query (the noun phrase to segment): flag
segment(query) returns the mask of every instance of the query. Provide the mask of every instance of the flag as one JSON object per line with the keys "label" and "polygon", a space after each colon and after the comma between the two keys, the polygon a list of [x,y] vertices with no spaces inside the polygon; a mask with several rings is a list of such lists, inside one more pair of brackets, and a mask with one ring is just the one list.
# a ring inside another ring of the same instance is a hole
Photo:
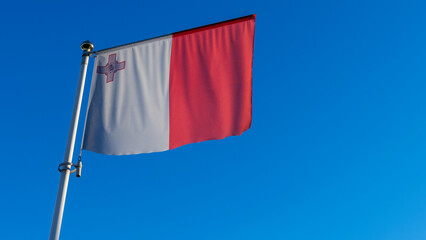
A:
{"label": "flag", "polygon": [[94,152],[112,155],[125,155],[169,150],[186,144],[216,139],[222,139],[228,136],[239,135],[251,127],[252,111],[252,70],[254,38],[255,14],[245,17],[180,32],[169,35],[99,51],[96,54],[84,131],[82,148]]}

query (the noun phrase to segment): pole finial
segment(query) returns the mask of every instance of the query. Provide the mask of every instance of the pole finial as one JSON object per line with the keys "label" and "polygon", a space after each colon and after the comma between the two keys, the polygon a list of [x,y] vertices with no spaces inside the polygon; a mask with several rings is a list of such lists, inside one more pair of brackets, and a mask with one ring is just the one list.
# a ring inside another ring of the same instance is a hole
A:
{"label": "pole finial", "polygon": [[81,45],[81,49],[84,51],[90,52],[91,51],[94,49],[94,45],[88,40],[86,41],[84,41]]}

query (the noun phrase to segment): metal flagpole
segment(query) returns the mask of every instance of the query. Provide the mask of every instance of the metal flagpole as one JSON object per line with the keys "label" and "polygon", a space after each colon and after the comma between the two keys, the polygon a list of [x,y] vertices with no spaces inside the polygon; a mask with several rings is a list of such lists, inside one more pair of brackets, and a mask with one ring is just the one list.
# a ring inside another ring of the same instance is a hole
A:
{"label": "metal flagpole", "polygon": [[81,48],[83,51],[81,66],[77,88],[74,104],[71,122],[69,130],[66,148],[63,163],[59,165],[59,169],[61,173],[58,191],[55,206],[51,227],[50,235],[49,240],[58,240],[59,238],[63,214],[69,178],[70,173],[74,172],[75,170],[71,171],[71,166],[75,167],[77,171],[77,177],[81,176],[81,169],[82,165],[80,160],[75,166],[72,162],[73,151],[74,151],[75,140],[80,112],[81,104],[87,69],[90,52],[94,49],[93,45],[90,41],[86,41],[81,44]]}

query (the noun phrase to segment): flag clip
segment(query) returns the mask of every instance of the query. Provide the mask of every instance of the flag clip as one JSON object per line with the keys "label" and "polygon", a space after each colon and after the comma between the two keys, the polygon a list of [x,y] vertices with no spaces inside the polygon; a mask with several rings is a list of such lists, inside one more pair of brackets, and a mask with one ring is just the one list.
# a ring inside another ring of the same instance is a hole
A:
{"label": "flag clip", "polygon": [[[81,177],[82,164],[80,156],[77,163],[78,164],[75,164],[68,162],[61,163],[58,167],[58,169],[61,173],[64,170],[70,170],[70,173],[72,173],[76,172],[76,177]],[[73,167],[76,169],[71,170],[71,167]],[[63,166],[68,166],[66,167],[61,167]],[[67,167],[70,166],[69,168]]]}

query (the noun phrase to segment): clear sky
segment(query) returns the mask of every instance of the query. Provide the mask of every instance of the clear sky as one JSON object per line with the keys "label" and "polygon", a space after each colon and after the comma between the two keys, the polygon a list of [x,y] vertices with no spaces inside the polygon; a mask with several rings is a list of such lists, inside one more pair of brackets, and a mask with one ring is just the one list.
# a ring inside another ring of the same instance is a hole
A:
{"label": "clear sky", "polygon": [[[5,1],[0,8],[1,78],[0,102],[1,112],[0,239],[48,239],[59,179],[58,164],[62,162],[71,115],[81,59],[80,42],[90,39],[100,49],[251,14],[257,13],[253,73],[253,127],[240,136],[188,145],[166,152],[128,156],[108,156],[87,152],[83,153],[83,176],[79,179],[71,175],[61,233],[61,240],[73,239],[232,240],[283,240],[409,240],[426,239],[426,13],[426,1],[228,1]],[[91,59],[83,103],[82,117],[85,113],[93,63]],[[80,122],[76,146],[80,146],[83,121]]]}

